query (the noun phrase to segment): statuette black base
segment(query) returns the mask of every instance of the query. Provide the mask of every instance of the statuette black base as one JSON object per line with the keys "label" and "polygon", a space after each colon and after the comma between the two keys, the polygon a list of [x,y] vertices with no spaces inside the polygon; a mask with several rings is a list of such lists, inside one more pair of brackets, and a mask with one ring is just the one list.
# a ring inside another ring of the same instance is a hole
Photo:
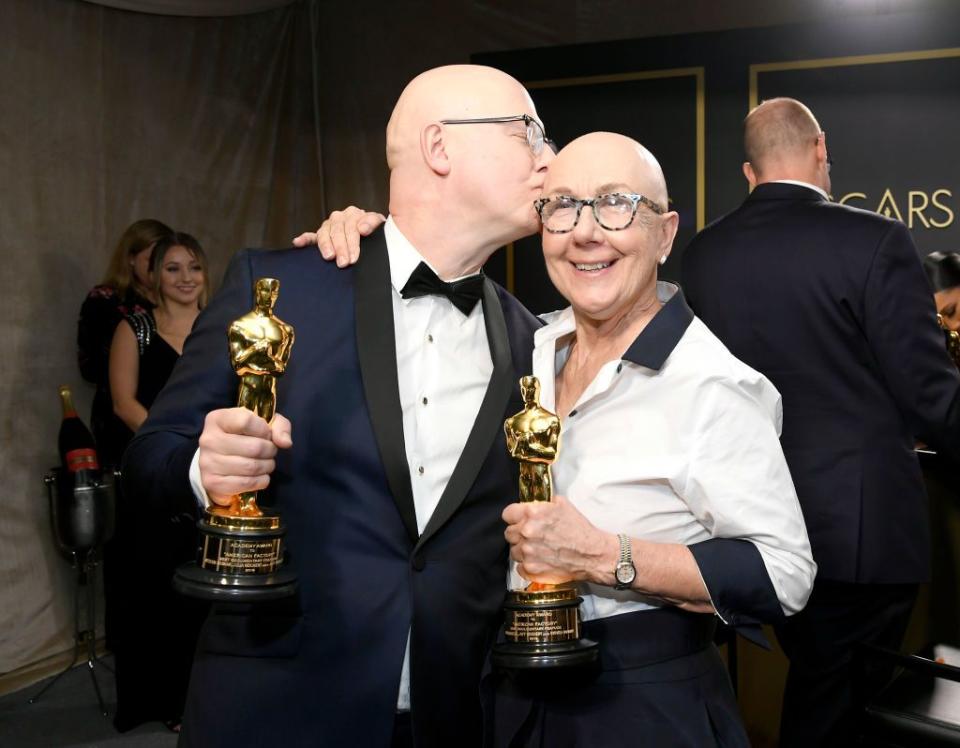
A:
{"label": "statuette black base", "polygon": [[197,525],[201,539],[198,562],[185,564],[178,568],[173,579],[174,589],[184,595],[210,601],[249,603],[280,599],[293,595],[299,587],[294,572],[284,565],[283,539],[285,531],[277,514],[268,512],[254,516],[235,515],[214,509],[207,511]]}
{"label": "statuette black base", "polygon": [[194,563],[188,563],[178,567],[173,580],[173,587],[177,592],[195,598],[219,602],[259,602],[280,599],[295,594],[298,588],[298,582],[293,571],[287,568],[281,568],[269,574],[250,574],[242,575],[225,573],[203,568]]}
{"label": "statuette black base", "polygon": [[553,668],[569,668],[593,664],[598,658],[598,643],[588,639],[580,639],[575,641],[546,643],[523,643],[506,641],[495,644],[493,648],[492,659],[494,666],[501,670],[537,670]]}
{"label": "statuette black base", "polygon": [[504,607],[505,618],[504,631],[505,640],[493,645],[492,662],[497,669],[509,671],[528,671],[558,668],[573,668],[591,664],[598,659],[598,643],[582,638],[579,606],[582,601],[573,585],[568,583],[559,585],[531,586],[524,590],[508,591]]}

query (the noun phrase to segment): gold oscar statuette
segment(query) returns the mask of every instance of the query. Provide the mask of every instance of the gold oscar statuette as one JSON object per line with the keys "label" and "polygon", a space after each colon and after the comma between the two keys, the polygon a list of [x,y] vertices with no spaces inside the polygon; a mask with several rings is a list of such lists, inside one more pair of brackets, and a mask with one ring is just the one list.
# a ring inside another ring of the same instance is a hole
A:
{"label": "gold oscar statuette", "polygon": [[[180,566],[174,579],[174,587],[184,594],[205,599],[250,602],[286,597],[297,590],[296,576],[283,562],[283,538],[285,531],[278,513],[265,511],[257,505],[257,492],[246,492],[234,496],[228,506],[210,505],[198,525],[201,540],[198,563]],[[254,308],[231,324],[227,330],[231,363],[240,380],[237,406],[250,410],[271,423],[276,410],[276,384],[288,364],[294,340],[294,328],[275,316],[273,311],[279,292],[279,280],[261,277],[254,285]]]}
{"label": "gold oscar statuette", "polygon": [[[597,643],[581,638],[579,606],[582,601],[574,583],[548,584],[530,582],[508,591],[504,605],[505,617],[504,632],[505,640],[494,645],[493,662],[497,667],[507,670],[523,670],[584,665],[597,659]],[[525,409],[505,421],[506,446],[511,456],[519,462],[519,502],[550,502],[553,494],[551,467],[559,452],[561,426],[559,417],[539,404],[540,384],[535,376],[525,376],[519,381]]]}

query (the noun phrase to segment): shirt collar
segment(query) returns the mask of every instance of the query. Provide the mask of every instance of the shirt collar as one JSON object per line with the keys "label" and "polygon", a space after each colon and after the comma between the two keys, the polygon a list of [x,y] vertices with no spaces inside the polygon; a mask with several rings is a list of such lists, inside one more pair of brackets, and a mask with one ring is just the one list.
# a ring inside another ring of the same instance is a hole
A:
{"label": "shirt collar", "polygon": [[384,232],[387,248],[392,286],[399,294],[420,262],[424,262],[429,265],[396,225],[391,215],[389,216],[384,226]]}
{"label": "shirt collar", "polygon": [[658,298],[664,305],[640,333],[621,358],[650,369],[657,370],[661,368],[680,340],[694,317],[693,312],[686,302],[681,289],[675,284],[664,282],[657,282]]}
{"label": "shirt collar", "polygon": [[[676,346],[695,316],[686,302],[681,290],[677,285],[662,281],[657,281],[657,296],[663,306],[640,333],[624,354],[621,359],[658,371]],[[535,344],[537,348],[544,344],[558,339],[575,331],[575,319],[571,306],[563,310],[541,316],[547,324],[535,332]]]}
{"label": "shirt collar", "polygon": [[772,180],[776,183],[788,184],[805,187],[815,191],[828,200],[830,199],[828,194],[821,188],[813,184],[798,180],[785,179],[781,180]]}
{"label": "shirt collar", "polygon": [[575,331],[575,321],[572,306],[560,310],[540,315],[540,319],[544,322],[544,326],[537,329],[534,334],[534,347],[538,348],[545,344],[553,342]]}
{"label": "shirt collar", "polygon": [[[422,262],[440,277],[437,269],[428,262],[400,230],[389,215],[384,225],[384,232],[389,260],[392,286],[400,294],[416,267]],[[452,283],[481,274],[482,270],[478,273],[474,273],[447,280]]]}

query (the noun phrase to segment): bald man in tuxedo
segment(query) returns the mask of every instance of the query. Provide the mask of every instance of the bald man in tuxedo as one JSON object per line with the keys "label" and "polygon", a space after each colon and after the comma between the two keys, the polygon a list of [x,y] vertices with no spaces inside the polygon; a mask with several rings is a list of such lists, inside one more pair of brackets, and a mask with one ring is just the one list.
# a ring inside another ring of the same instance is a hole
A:
{"label": "bald man in tuxedo", "polygon": [[[852,746],[863,701],[855,693],[854,655],[861,644],[899,648],[919,585],[930,577],[930,548],[926,496],[914,448],[916,437],[956,454],[960,449],[960,378],[946,356],[929,287],[909,231],[901,222],[830,201],[830,164],[825,135],[811,111],[799,101],[783,98],[764,102],[746,117],[744,174],[752,190],[742,205],[695,236],[684,256],[681,281],[694,311],[738,358],[767,376],[783,395],[782,443],[805,517],[818,574],[807,608],[777,627],[777,635],[790,661],[779,745],[785,747]],[[861,697],[869,697],[888,672],[868,672]]]}
{"label": "bald man in tuxedo", "polygon": [[[181,746],[479,746],[481,739],[480,672],[499,622],[508,559],[500,514],[516,491],[517,471],[504,446],[503,419],[523,405],[517,383],[528,367],[536,318],[478,270],[499,246],[537,230],[534,206],[551,154],[530,96],[516,80],[492,68],[459,65],[437,68],[415,78],[400,96],[386,131],[390,180],[390,219],[365,241],[361,261],[343,271],[314,252],[248,250],[235,255],[219,293],[202,313],[168,384],[130,448],[123,467],[129,496],[160,505],[193,492],[201,501],[226,506],[238,492],[254,491],[284,515],[289,562],[301,585],[295,599],[249,606],[216,606],[200,635],[181,735]],[[228,323],[251,309],[253,283],[262,276],[280,280],[275,313],[296,330],[297,343],[277,389],[277,414],[271,423],[233,404],[238,384],[225,348]]]}

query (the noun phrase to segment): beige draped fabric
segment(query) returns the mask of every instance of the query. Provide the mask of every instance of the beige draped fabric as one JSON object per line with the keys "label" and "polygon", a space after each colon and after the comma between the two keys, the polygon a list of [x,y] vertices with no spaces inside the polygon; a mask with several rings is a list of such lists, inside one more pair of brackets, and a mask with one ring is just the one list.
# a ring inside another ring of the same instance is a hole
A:
{"label": "beige draped fabric", "polygon": [[56,437],[60,417],[56,385],[72,384],[81,414],[86,418],[93,389],[81,380],[75,358],[76,317],[86,292],[102,278],[110,251],[127,224],[151,216],[197,236],[210,255],[213,279],[218,279],[231,252],[243,246],[285,246],[296,228],[313,224],[323,212],[310,7],[301,3],[259,14],[222,18],[190,18],[129,13],[73,0],[4,0],[0,7],[0,241],[3,269],[3,354],[0,358],[0,477],[0,674],[69,648],[72,634],[72,572],[53,547],[42,475],[57,462]]}

